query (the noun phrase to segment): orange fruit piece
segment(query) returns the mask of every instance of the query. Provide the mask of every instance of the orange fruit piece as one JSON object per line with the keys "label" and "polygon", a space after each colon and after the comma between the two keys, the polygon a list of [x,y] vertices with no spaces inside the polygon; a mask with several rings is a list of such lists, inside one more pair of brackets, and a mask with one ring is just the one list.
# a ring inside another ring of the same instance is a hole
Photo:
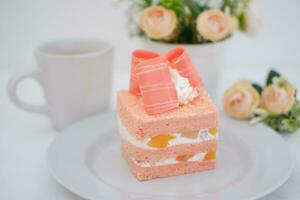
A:
{"label": "orange fruit piece", "polygon": [[216,158],[216,151],[212,151],[214,152],[209,152],[205,155],[204,160],[204,161],[211,160],[215,160]]}
{"label": "orange fruit piece", "polygon": [[216,128],[210,128],[208,131],[210,134],[215,135],[218,133],[218,129]]}
{"label": "orange fruit piece", "polygon": [[178,156],[176,157],[176,161],[184,162],[188,160],[195,155],[193,154],[189,154],[191,155],[184,155]]}
{"label": "orange fruit piece", "polygon": [[192,139],[196,139],[198,137],[199,131],[192,131],[188,132],[184,132],[180,135],[183,137]]}
{"label": "orange fruit piece", "polygon": [[150,139],[150,140],[147,144],[148,146],[153,147],[159,148],[163,148],[167,147],[169,141],[177,138],[174,136],[169,135],[165,134],[161,134],[163,135],[158,135]]}

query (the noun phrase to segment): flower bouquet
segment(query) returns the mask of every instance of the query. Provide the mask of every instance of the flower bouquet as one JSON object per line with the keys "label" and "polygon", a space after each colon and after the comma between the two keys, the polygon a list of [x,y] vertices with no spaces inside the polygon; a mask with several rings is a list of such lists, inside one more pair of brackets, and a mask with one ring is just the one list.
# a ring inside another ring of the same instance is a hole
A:
{"label": "flower bouquet", "polygon": [[232,35],[237,30],[251,34],[256,33],[260,26],[261,16],[255,3],[251,0],[221,0],[217,1],[203,0],[160,0],[156,1],[152,0],[131,0],[128,12],[128,26],[132,35],[145,37],[158,42],[182,44],[201,44],[214,42],[224,40]]}
{"label": "flower bouquet", "polygon": [[232,117],[238,119],[250,120],[250,124],[254,124],[260,122],[264,123],[273,129],[278,132],[289,132],[287,133],[296,132],[300,127],[300,104],[296,94],[296,88],[286,79],[282,75],[272,69],[268,75],[264,87],[256,83],[252,83],[247,80],[241,80],[232,85],[224,94],[223,101],[224,110]]}
{"label": "flower bouquet", "polygon": [[168,51],[172,48],[179,44],[183,46],[190,56],[206,84],[206,88],[215,99],[219,77],[219,68],[223,61],[229,38],[238,30],[250,34],[254,34],[259,30],[261,19],[261,15],[254,2],[250,0],[218,0],[220,1],[201,0],[127,0],[129,6],[127,11],[129,31],[131,35],[141,37],[140,44],[141,48],[152,50],[156,52],[163,53]]}

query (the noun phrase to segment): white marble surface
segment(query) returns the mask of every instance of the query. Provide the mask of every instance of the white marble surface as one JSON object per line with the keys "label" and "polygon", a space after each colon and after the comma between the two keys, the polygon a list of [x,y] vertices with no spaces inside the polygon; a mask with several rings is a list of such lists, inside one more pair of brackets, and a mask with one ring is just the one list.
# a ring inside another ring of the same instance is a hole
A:
{"label": "white marble surface", "polygon": [[[45,158],[45,153],[48,146],[58,133],[52,130],[48,119],[41,116],[24,112],[13,106],[9,101],[6,95],[5,89],[8,78],[17,71],[26,71],[34,69],[34,60],[32,54],[33,47],[40,42],[54,37],[77,36],[84,36],[105,38],[116,45],[116,54],[114,74],[113,78],[114,84],[113,91],[128,86],[130,51],[139,45],[136,42],[129,40],[124,29],[124,17],[121,11],[112,7],[111,1],[83,0],[72,1],[62,0],[43,1],[33,0],[24,1],[18,0],[1,0],[0,5],[0,149],[0,199],[11,200],[28,199],[58,200],[81,199],[67,191],[58,184],[54,180],[48,173]],[[260,34],[253,38],[249,38],[238,34],[233,39],[227,53],[227,57],[221,70],[222,74],[219,95],[234,81],[243,77],[262,82],[269,68],[273,67],[279,70],[284,74],[300,89],[300,52],[299,48],[300,22],[299,1],[291,0],[287,3],[279,0],[262,0],[258,2],[264,12],[264,25]],[[284,140],[288,143],[295,159],[295,168],[291,177],[281,188],[264,198],[264,200],[279,200],[284,199],[289,200],[300,199],[300,132],[295,134],[283,136]],[[29,80],[20,85],[19,92],[25,100],[35,103],[43,101],[40,89],[33,81]],[[115,101],[113,100],[110,107],[114,107]],[[273,163],[275,167],[281,163]]]}

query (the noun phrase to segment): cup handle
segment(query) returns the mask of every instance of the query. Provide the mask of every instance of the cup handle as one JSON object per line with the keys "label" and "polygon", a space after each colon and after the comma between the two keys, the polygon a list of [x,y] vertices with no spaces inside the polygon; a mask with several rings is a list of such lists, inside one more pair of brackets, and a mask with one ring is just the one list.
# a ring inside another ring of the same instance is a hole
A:
{"label": "cup handle", "polygon": [[49,113],[48,107],[46,104],[42,105],[35,105],[22,101],[17,94],[17,86],[24,80],[28,78],[32,78],[36,80],[39,84],[41,84],[40,75],[41,74],[37,71],[26,74],[16,75],[12,77],[9,81],[7,86],[7,90],[8,96],[13,103],[18,107],[22,109],[30,112],[37,113],[45,115],[48,115]]}

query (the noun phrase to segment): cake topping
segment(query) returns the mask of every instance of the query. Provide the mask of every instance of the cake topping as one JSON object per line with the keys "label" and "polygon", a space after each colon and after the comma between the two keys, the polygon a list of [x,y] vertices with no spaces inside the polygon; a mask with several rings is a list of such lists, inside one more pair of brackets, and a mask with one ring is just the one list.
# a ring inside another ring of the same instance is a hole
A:
{"label": "cake topping", "polygon": [[177,95],[178,100],[180,105],[185,104],[186,104],[190,101],[191,101],[198,96],[198,92],[196,88],[195,88],[190,84],[188,79],[183,77],[179,74],[177,70],[170,68],[171,77],[176,89]]}
{"label": "cake topping", "polygon": [[184,48],[180,47],[176,47],[167,53],[166,56],[167,60],[171,63],[172,68],[176,69],[182,77],[187,78],[192,86],[195,88],[199,89],[203,87],[203,83],[196,69],[191,60],[186,52]]}
{"label": "cake topping", "polygon": [[136,95],[138,95],[140,94],[140,90],[137,82],[136,73],[136,68],[137,64],[138,64],[144,60],[154,58],[159,56],[159,54],[154,52],[143,50],[137,50],[132,53],[131,68],[130,85],[130,92]]}
{"label": "cake topping", "polygon": [[132,60],[130,88],[130,92],[136,95],[141,95],[146,113],[151,115],[165,112],[176,108],[180,105],[186,104],[193,100],[198,96],[203,84],[197,72],[190,59],[183,48],[177,47],[169,52],[165,55],[161,57],[158,53],[142,50],[133,51]]}
{"label": "cake topping", "polygon": [[168,67],[169,65],[167,61],[164,57],[157,57],[152,59],[144,61],[138,64],[136,70],[137,80],[139,84],[139,87],[143,101],[145,110],[149,114],[156,114],[164,112],[172,109],[178,107],[179,104],[178,99],[176,92],[175,86],[172,81],[170,74],[169,68]]}

